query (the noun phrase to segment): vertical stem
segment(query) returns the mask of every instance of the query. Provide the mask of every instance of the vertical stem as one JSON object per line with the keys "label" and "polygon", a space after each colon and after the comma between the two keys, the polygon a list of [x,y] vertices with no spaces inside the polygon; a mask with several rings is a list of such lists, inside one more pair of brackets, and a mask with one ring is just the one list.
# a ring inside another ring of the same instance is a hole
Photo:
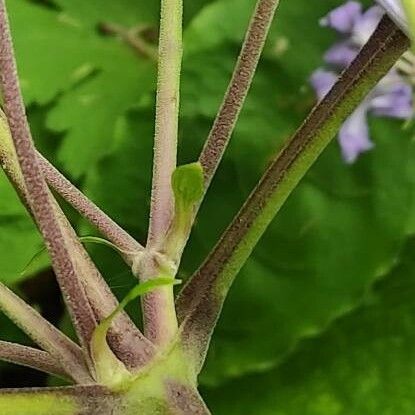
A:
{"label": "vertical stem", "polygon": [[154,161],[153,168],[153,180],[149,234],[148,241],[151,246],[157,245],[164,237],[169,227],[173,211],[173,196],[171,188],[171,176],[176,166],[180,83],[180,77],[182,57],[182,0],[161,0],[161,13],[159,47],[158,74],[155,133]]}
{"label": "vertical stem", "polygon": [[[180,85],[180,78],[182,58],[182,24],[183,4],[182,0],[161,0],[160,36],[159,41],[158,78],[156,114],[152,193],[148,243],[148,248],[156,250],[160,246],[168,231],[172,217],[174,205],[171,184],[172,174],[176,167]],[[157,344],[165,344],[173,337],[177,330],[177,320],[174,305],[173,288],[169,286],[158,289],[143,298],[144,321],[145,333],[150,340]],[[159,268],[152,258],[148,258],[147,264],[143,264],[141,278],[145,280],[157,277]]]}

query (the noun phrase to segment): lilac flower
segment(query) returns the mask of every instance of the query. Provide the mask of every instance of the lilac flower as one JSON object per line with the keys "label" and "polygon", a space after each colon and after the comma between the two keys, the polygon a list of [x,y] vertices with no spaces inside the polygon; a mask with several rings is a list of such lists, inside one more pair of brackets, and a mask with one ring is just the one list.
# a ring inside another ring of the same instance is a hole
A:
{"label": "lilac flower", "polygon": [[[374,145],[370,139],[366,116],[370,113],[376,116],[407,119],[413,115],[412,96],[412,87],[397,68],[393,68],[381,81],[365,100],[345,122],[340,130],[338,138],[345,162],[352,163],[357,159],[360,154],[371,149]],[[336,81],[340,72],[352,62],[361,48],[367,41],[377,26],[384,12],[381,7],[374,6],[364,11],[361,4],[355,1],[350,1],[335,9],[319,22],[324,26],[331,27],[342,35],[341,40],[328,50],[324,56],[324,61],[333,69],[329,70],[319,69],[311,76],[311,83],[319,99],[323,98]],[[403,65],[411,66],[406,60]]]}

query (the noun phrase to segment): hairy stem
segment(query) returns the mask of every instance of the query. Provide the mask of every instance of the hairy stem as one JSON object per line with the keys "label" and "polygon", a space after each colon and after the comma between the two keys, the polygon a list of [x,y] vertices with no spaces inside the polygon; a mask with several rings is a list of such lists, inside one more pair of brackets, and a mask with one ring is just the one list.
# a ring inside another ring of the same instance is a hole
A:
{"label": "hairy stem", "polygon": [[[64,238],[75,260],[74,264],[77,274],[84,276],[81,280],[90,304],[98,321],[107,317],[118,305],[117,300],[79,240],[74,230],[65,216],[55,199],[50,195]],[[153,345],[147,340],[131,320],[126,313],[121,313],[113,323],[108,336],[108,341],[114,351],[130,370],[136,370],[142,367],[151,359],[155,352]],[[13,185],[22,201],[27,208],[29,213],[33,216],[27,200],[27,194],[8,125],[2,114],[0,112],[0,164]]]}
{"label": "hairy stem", "polygon": [[0,341],[0,360],[7,361],[7,362],[29,367],[53,375],[66,379],[71,379],[63,369],[59,362],[48,353],[38,349],[4,341]]}
{"label": "hairy stem", "polygon": [[225,96],[203,149],[199,158],[204,170],[205,183],[207,189],[218,167],[229,142],[252,82],[264,45],[279,2],[279,0],[258,0],[246,34],[244,42]]}
{"label": "hairy stem", "polygon": [[181,326],[183,342],[199,369],[203,362],[210,338],[228,291],[235,277],[272,220],[298,183],[334,136],[344,121],[378,82],[392,67],[409,46],[408,39],[389,18],[384,17],[374,34],[353,63],[344,73],[329,93],[313,110],[301,127],[288,142],[268,169],[216,246],[205,262],[190,280],[181,293],[177,301],[178,316]]}
{"label": "hairy stem", "polygon": [[3,95],[5,112],[9,125],[27,193],[27,198],[35,219],[44,238],[51,257],[53,266],[67,306],[73,320],[78,336],[86,351],[96,323],[95,318],[73,264],[73,260],[64,239],[57,219],[55,215],[49,192],[38,162],[26,116],[18,78],[6,9],[4,0],[0,0],[0,79]]}
{"label": "hairy stem", "polygon": [[[279,0],[258,0],[249,24],[242,47],[229,84],[222,103],[201,153],[199,157],[199,161],[203,167],[205,193],[206,193],[214,176],[229,143],[236,124],[252,83],[265,43],[269,30],[279,4]],[[195,209],[192,221],[192,226],[203,198],[203,196]],[[190,235],[192,227],[190,225],[187,236],[186,241]]]}
{"label": "hairy stem", "polygon": [[120,413],[121,407],[118,396],[112,394],[106,389],[102,387],[93,385],[95,386],[82,386],[51,388],[34,388],[12,389],[4,389],[0,391],[0,413],[4,415],[110,415]]}
{"label": "hairy stem", "polygon": [[[102,321],[116,309],[119,303],[97,268],[82,245],[73,229],[54,199],[57,214],[64,237],[74,256],[77,272],[82,273],[83,277],[81,281],[84,287],[88,300],[98,322]],[[155,349],[153,345],[141,332],[125,312],[121,312],[113,322],[108,334],[108,342],[119,359],[130,369],[134,371],[143,367],[155,355]]]}
{"label": "hairy stem", "polygon": [[62,367],[69,376],[77,382],[87,383],[92,381],[84,361],[82,351],[78,346],[46,320],[36,311],[0,282],[0,309],[37,344],[59,362]]}
{"label": "hairy stem", "polygon": [[140,244],[90,200],[65,177],[50,163],[43,156],[38,153],[39,163],[45,178],[49,185],[89,221],[106,237],[118,247],[130,264],[133,256],[145,248]]}
{"label": "hairy stem", "polygon": [[176,167],[178,125],[181,65],[182,61],[182,0],[161,0],[160,36],[159,41],[158,77],[156,112],[153,174],[153,181],[148,242],[150,246],[154,246],[162,241],[169,228],[173,211],[173,196],[171,186],[171,176]]}
{"label": "hairy stem", "polygon": [[[182,22],[183,4],[182,0],[161,0],[161,11],[158,68],[157,102],[156,109],[155,139],[150,221],[148,239],[148,248],[156,250],[162,243],[167,234],[173,216],[173,194],[171,186],[171,178],[176,166],[179,105],[181,62],[182,64]],[[145,333],[154,342],[158,344],[164,344],[172,338],[177,330],[177,321],[175,313],[172,287],[162,287],[143,298]],[[140,278],[146,279],[158,277],[158,268],[149,265],[144,267],[146,271]]]}

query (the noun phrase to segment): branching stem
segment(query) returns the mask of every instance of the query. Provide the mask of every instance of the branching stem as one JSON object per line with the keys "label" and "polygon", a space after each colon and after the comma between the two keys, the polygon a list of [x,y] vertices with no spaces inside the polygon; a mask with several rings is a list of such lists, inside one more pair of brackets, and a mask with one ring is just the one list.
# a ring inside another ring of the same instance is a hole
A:
{"label": "branching stem", "polygon": [[131,262],[131,257],[144,249],[144,247],[132,237],[79,190],[48,161],[38,152],[39,162],[45,178],[49,185],[89,221],[105,236],[119,248],[129,262]]}
{"label": "branching stem", "polygon": [[44,372],[69,380],[70,378],[66,372],[62,368],[56,359],[52,358],[50,354],[44,351],[30,347],[4,341],[0,341],[0,360],[6,361],[12,363],[25,366]]}
{"label": "branching stem", "polygon": [[305,174],[334,136],[344,121],[378,82],[387,73],[409,46],[409,42],[406,37],[388,17],[384,17],[374,34],[355,60],[324,99],[316,106],[303,124],[285,146],[268,169],[216,246],[205,262],[190,280],[183,290],[177,301],[177,308],[184,343],[199,370],[204,359],[211,335],[231,284],[264,232],[283,204]]}
{"label": "branching stem", "polygon": [[[180,84],[180,77],[182,58],[182,22],[183,4],[182,0],[161,0],[161,11],[158,68],[157,102],[156,109],[155,138],[151,206],[148,240],[148,248],[157,250],[166,236],[172,219],[173,211],[173,194],[171,186],[171,178],[176,166]],[[174,308],[173,291],[172,287],[163,287],[144,297],[143,302],[145,325],[145,334],[158,345],[170,341],[177,329],[177,321]],[[148,263],[143,266],[144,272],[141,276],[142,279],[156,278],[160,270],[151,258]]]}
{"label": "branching stem", "polygon": [[96,326],[96,321],[79,278],[76,274],[72,258],[64,239],[51,201],[49,192],[41,170],[38,161],[27,120],[19,83],[5,4],[4,0],[0,0],[0,81],[3,93],[5,113],[10,127],[27,194],[27,198],[35,219],[44,238],[51,257],[53,266],[66,303],[73,320],[77,332],[86,352],[92,333]]}

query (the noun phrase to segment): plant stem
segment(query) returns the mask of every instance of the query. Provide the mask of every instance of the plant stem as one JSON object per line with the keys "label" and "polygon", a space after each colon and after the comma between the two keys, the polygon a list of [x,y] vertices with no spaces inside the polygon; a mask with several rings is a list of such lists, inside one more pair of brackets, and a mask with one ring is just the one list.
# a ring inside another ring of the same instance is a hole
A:
{"label": "plant stem", "polygon": [[79,190],[50,163],[42,155],[38,153],[39,163],[45,178],[49,185],[89,221],[105,236],[119,248],[131,265],[132,257],[144,249],[144,247],[132,237]]}
{"label": "plant stem", "polygon": [[159,41],[158,77],[154,148],[153,179],[148,245],[152,247],[160,243],[168,231],[173,211],[173,196],[171,186],[171,176],[176,167],[180,84],[180,78],[182,58],[182,0],[161,0],[160,36]]}
{"label": "plant stem", "polygon": [[[181,62],[182,64],[182,22],[183,4],[182,0],[161,0],[161,12],[159,46],[157,95],[153,173],[150,220],[148,239],[148,248],[153,249],[161,245],[168,231],[173,216],[173,194],[171,186],[171,178],[176,166],[179,105]],[[150,335],[150,340],[158,344],[170,340],[174,335],[177,329],[177,321],[174,308],[173,287],[163,287],[144,297],[143,304],[145,319],[145,333]],[[153,266],[146,266],[146,275],[141,275],[142,279],[154,278],[158,276],[157,271]],[[161,320],[163,322],[162,326],[158,325]],[[156,312],[157,318],[153,319]]]}
{"label": "plant stem", "polygon": [[107,415],[124,412],[120,412],[119,396],[111,393],[108,389],[98,385],[87,385],[83,386],[77,386],[46,388],[36,388],[4,389],[0,391],[0,413],[3,415],[99,415]]}
{"label": "plant stem", "polygon": [[49,191],[38,163],[36,154],[26,116],[18,78],[5,3],[0,0],[0,80],[3,93],[5,114],[8,120],[16,152],[23,177],[28,200],[35,219],[44,238],[51,257],[53,266],[67,306],[72,317],[78,336],[87,354],[89,341],[96,326],[95,318],[86,296],[82,285],[76,273],[71,255],[67,247],[51,202]]}
{"label": "plant stem", "polygon": [[183,289],[176,303],[181,329],[183,342],[199,370],[204,359],[211,335],[231,284],[264,232],[283,204],[305,174],[334,136],[344,121],[378,82],[392,67],[409,46],[409,42],[407,38],[388,17],[384,17],[377,29],[350,67],[346,69],[339,80],[325,98],[316,106],[303,124],[285,146],[271,165],[205,262]]}
{"label": "plant stem", "polygon": [[34,369],[60,377],[66,379],[70,379],[67,373],[66,373],[56,359],[52,358],[50,354],[44,351],[30,347],[4,341],[0,341],[0,360],[7,361],[7,362],[29,367]]}
{"label": "plant stem", "polygon": [[[81,281],[84,287],[88,300],[96,318],[99,322],[104,319],[116,309],[119,303],[99,271],[85,250],[75,232],[55,200],[53,200],[56,207],[56,211],[65,240],[73,255],[76,260],[75,263],[77,272],[85,277]],[[155,355],[155,350],[154,346],[141,332],[126,313],[122,312],[114,320],[108,334],[108,341],[111,347],[119,359],[126,365],[128,369],[135,371],[143,367]]]}
{"label": "plant stem", "polygon": [[71,340],[57,329],[45,319],[36,311],[0,282],[0,309],[23,331],[39,346],[57,360],[65,371],[71,378],[80,383],[88,383],[92,381],[87,368],[84,362],[82,350]]}
{"label": "plant stem", "polygon": [[221,160],[229,142],[249,90],[275,13],[279,4],[279,0],[258,0],[247,31],[244,42],[225,96],[208,137],[200,156],[199,159],[204,170],[205,182],[206,189],[208,188]]}
{"label": "plant stem", "polygon": [[[82,245],[74,230],[65,216],[52,194],[50,195],[56,215],[59,220],[59,225],[64,237],[65,241],[75,260],[74,264],[77,275],[83,275],[82,282],[89,302],[98,321],[108,316],[118,305],[118,301],[112,292]],[[121,313],[113,323],[109,332],[108,341],[115,353],[126,365],[130,369],[134,371],[145,365],[155,353],[154,347],[143,335],[130,319],[126,313]],[[23,203],[28,210],[29,214],[33,215],[27,199],[27,193],[17,158],[8,124],[2,113],[0,113],[0,163]]]}
{"label": "plant stem", "polygon": [[[209,187],[229,143],[236,124],[252,83],[265,43],[266,39],[279,4],[279,0],[258,0],[252,15],[239,56],[237,61],[229,84],[222,103],[201,153],[199,157],[199,161],[203,168],[204,177],[205,195]],[[203,199],[203,196],[194,212],[192,221],[192,225]],[[192,227],[190,226],[186,240],[190,235]]]}

